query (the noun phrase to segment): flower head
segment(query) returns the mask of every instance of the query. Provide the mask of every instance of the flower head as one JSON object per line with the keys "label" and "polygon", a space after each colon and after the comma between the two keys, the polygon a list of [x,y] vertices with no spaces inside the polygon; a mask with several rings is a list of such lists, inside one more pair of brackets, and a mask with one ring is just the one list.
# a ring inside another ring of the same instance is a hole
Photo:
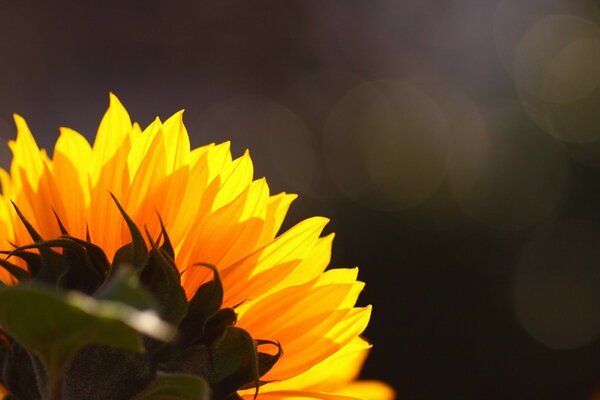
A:
{"label": "flower head", "polygon": [[[371,345],[359,337],[369,321],[371,307],[354,307],[364,283],[357,281],[357,269],[327,269],[330,259],[333,234],[320,237],[328,220],[319,216],[305,220],[282,233],[278,233],[289,207],[296,195],[284,193],[271,195],[266,180],[253,178],[253,165],[248,151],[238,158],[232,158],[229,143],[211,144],[191,150],[182,110],[163,122],[157,119],[144,129],[132,122],[126,110],[115,96],[110,95],[110,107],[102,119],[93,145],[72,129],[62,128],[51,157],[38,147],[24,119],[16,115],[17,139],[9,143],[13,156],[10,172],[0,170],[0,233],[1,247],[6,250],[30,244],[33,240],[24,219],[46,240],[61,238],[67,232],[71,237],[92,243],[103,251],[109,259],[117,258],[118,250],[132,241],[131,228],[123,215],[129,216],[135,225],[148,233],[146,241],[168,235],[185,295],[190,301],[200,288],[219,274],[223,290],[221,308],[234,308],[237,315],[236,326],[245,330],[254,338],[267,339],[281,344],[284,353],[261,378],[260,399],[296,398],[343,399],[349,398],[384,399],[393,396],[390,389],[379,383],[353,382]],[[15,283],[14,274],[0,268],[0,280],[7,284]],[[239,396],[253,398],[255,389],[240,388]],[[217,266],[214,274],[208,268],[196,267],[197,262]]]}

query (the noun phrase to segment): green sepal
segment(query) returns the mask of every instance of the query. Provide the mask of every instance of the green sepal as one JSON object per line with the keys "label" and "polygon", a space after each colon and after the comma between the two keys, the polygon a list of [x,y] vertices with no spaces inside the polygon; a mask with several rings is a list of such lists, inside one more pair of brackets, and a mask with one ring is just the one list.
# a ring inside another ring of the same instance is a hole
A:
{"label": "green sepal", "polygon": [[31,279],[29,275],[28,271],[25,270],[3,259],[0,259],[0,267],[4,269],[12,275],[16,279],[20,282],[24,282]]}
{"label": "green sepal", "polygon": [[167,232],[161,216],[157,213],[159,220],[161,228],[161,234],[163,242],[161,246],[160,245],[160,250],[161,250],[168,255],[171,260],[175,260],[175,252]]}
{"label": "green sepal", "polygon": [[[87,248],[77,241],[73,240],[68,237],[63,237],[59,239],[44,241],[29,245],[21,246],[12,252],[34,249],[38,249],[41,255],[42,265],[49,264],[46,271],[55,271],[60,278],[56,281],[61,283],[65,288],[79,290],[85,293],[91,293],[99,287],[105,278],[102,273],[93,262],[88,253]],[[40,278],[40,272],[34,276],[34,280],[48,281]],[[63,250],[62,255],[51,248],[60,248]],[[50,276],[49,283],[55,283],[51,274]],[[60,269],[55,266],[60,264]]]}
{"label": "green sepal", "polygon": [[257,348],[263,345],[271,345],[277,347],[277,351],[275,354],[271,354],[262,352],[257,352],[258,358],[258,364],[259,376],[263,376],[271,370],[271,369],[280,358],[283,354],[283,349],[280,343],[268,340],[260,339],[256,339],[255,342]]}
{"label": "green sepal", "polygon": [[[185,316],[188,310],[188,305],[186,296],[180,282],[180,278],[178,270],[169,256],[162,248],[159,248],[146,229],[147,236],[152,246],[147,263],[140,275],[140,280],[155,296],[159,301],[159,313],[163,319],[178,326]],[[166,233],[162,236],[167,240]]]}
{"label": "green sepal", "polygon": [[210,264],[199,263],[192,266],[202,266],[211,269],[214,277],[212,281],[205,283],[199,287],[189,303],[188,313],[180,325],[180,338],[185,346],[193,344],[203,336],[206,324],[209,319],[219,311],[223,300],[223,288],[219,273],[216,267]]}
{"label": "green sepal", "polygon": [[97,271],[101,274],[103,278],[106,278],[109,273],[111,265],[106,255],[103,250],[99,247],[88,241],[84,240],[71,236],[64,236],[65,239],[71,240],[77,243],[86,249],[90,261],[94,266]]}
{"label": "green sepal", "polygon": [[23,224],[34,242],[38,242],[42,241],[42,237],[41,236],[35,229],[22,213],[21,211],[16,204],[12,201],[11,202],[12,204],[17,214],[17,215]]}
{"label": "green sepal", "polygon": [[120,264],[130,264],[136,271],[140,271],[146,264],[148,257],[148,250],[143,237],[140,231],[134,222],[129,216],[112,193],[110,194],[123,217],[129,229],[132,240],[132,242],[118,249],[114,257],[112,265],[113,267],[113,272]]}
{"label": "green sepal", "polygon": [[62,235],[64,236],[68,236],[69,234],[67,230],[64,226],[60,218],[54,208],[52,210]]}
{"label": "green sepal", "polygon": [[33,277],[37,275],[41,269],[42,265],[42,260],[40,254],[19,250],[18,248],[12,251],[0,251],[0,254],[6,254],[8,258],[13,256],[21,259],[27,264],[27,268],[31,276]]}
{"label": "green sepal", "polygon": [[[262,345],[272,345],[277,347],[277,351],[275,354],[271,354],[262,352],[257,352],[258,373],[261,377],[268,373],[275,364],[281,357],[283,354],[283,350],[281,344],[278,342],[267,340],[256,339],[255,342],[257,348]],[[249,389],[254,387],[255,383],[251,383],[243,386],[239,389]],[[259,380],[259,385],[262,385],[268,383],[268,381]]]}
{"label": "green sepal", "polygon": [[[60,259],[60,255],[50,249],[39,248],[41,259],[41,263],[40,270],[35,274],[34,279],[41,282],[53,284],[59,284],[62,280],[68,270],[68,265]],[[19,218],[23,224],[34,242],[39,243],[43,241],[42,237],[25,217],[15,203],[11,201],[16,212]]]}
{"label": "green sepal", "polygon": [[64,279],[70,270],[71,266],[63,256],[49,247],[43,246],[43,242],[38,244],[38,249],[41,256],[41,267],[38,273],[33,278],[34,281],[55,285],[62,286]]}
{"label": "green sepal", "polygon": [[251,385],[256,388],[255,397],[258,392],[259,380],[259,373],[256,346],[252,338],[248,332],[243,329],[235,327],[230,327],[224,331],[223,335],[212,344],[209,349],[212,362],[212,370],[208,378],[212,388],[215,399],[225,399],[242,387],[247,387]]}
{"label": "green sepal", "polygon": [[103,282],[105,277],[92,260],[86,248],[77,242],[63,237],[60,241],[63,249],[62,256],[69,263],[70,268],[65,277],[64,282],[64,286],[69,289],[79,290],[87,294],[90,294],[97,290]]}
{"label": "green sepal", "polygon": [[232,326],[234,326],[237,321],[237,314],[233,309],[229,308],[221,309],[211,317],[210,317],[205,326],[204,333],[200,341],[205,344],[210,344],[215,340],[222,335],[224,330]]}
{"label": "green sepal", "polygon": [[135,400],[207,400],[211,398],[210,393],[210,389],[205,380],[198,376],[192,375],[179,375],[159,373],[156,378],[149,387],[132,399]]}
{"label": "green sepal", "polygon": [[167,324],[161,321],[156,315],[138,311],[129,306],[111,301],[100,301],[76,292],[59,293],[49,288],[34,284],[0,288],[0,324],[7,333],[29,351],[38,356],[46,369],[52,388],[56,388],[66,365],[76,352],[88,344],[103,344],[135,351],[142,351],[141,333],[163,340],[171,340],[174,330]]}

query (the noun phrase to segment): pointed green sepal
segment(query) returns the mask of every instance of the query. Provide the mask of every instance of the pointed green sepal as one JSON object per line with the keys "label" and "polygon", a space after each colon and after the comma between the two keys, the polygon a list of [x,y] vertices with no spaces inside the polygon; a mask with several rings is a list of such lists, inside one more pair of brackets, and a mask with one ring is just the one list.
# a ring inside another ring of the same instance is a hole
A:
{"label": "pointed green sepal", "polygon": [[41,236],[35,229],[31,224],[25,217],[21,211],[16,204],[12,201],[11,202],[19,218],[23,224],[34,242],[38,242],[42,240]]}
{"label": "pointed green sepal", "polygon": [[210,264],[198,263],[193,266],[202,266],[210,269],[213,273],[213,280],[203,284],[199,287],[189,303],[188,312],[180,326],[180,338],[185,346],[193,344],[203,336],[206,324],[209,319],[219,311],[223,300],[223,288],[219,273],[216,267]]}
{"label": "pointed green sepal", "polygon": [[92,263],[97,271],[101,274],[103,278],[106,278],[110,270],[111,265],[106,255],[103,250],[99,247],[88,241],[84,240],[71,236],[65,236],[64,238],[71,240],[77,243],[86,249],[88,255],[91,263]]}
{"label": "pointed green sepal", "polygon": [[57,213],[53,208],[52,210],[58,225],[62,235],[69,235],[67,229],[66,229]]}
{"label": "pointed green sepal", "polygon": [[143,237],[139,229],[123,208],[114,195],[111,192],[110,194],[123,217],[128,227],[132,239],[131,243],[120,248],[115,254],[112,265],[113,265],[113,270],[121,264],[128,264],[138,271],[144,267],[148,258],[148,250]]}
{"label": "pointed green sepal", "polygon": [[211,343],[223,334],[224,330],[232,326],[234,326],[237,321],[237,314],[233,309],[229,308],[225,308],[220,310],[211,317],[210,317],[205,326],[204,333],[201,342],[207,345]]}
{"label": "pointed green sepal", "polygon": [[212,363],[212,370],[209,376],[209,381],[213,390],[215,398],[226,398],[235,392],[241,387],[247,387],[251,385],[256,388],[255,397],[258,393],[259,381],[258,358],[255,344],[249,333],[243,329],[235,327],[230,327],[210,346],[210,352]]}
{"label": "pointed green sepal", "polygon": [[40,254],[31,252],[23,251],[16,249],[12,251],[0,251],[0,254],[4,254],[7,255],[7,260],[11,257],[16,257],[22,260],[27,264],[27,268],[32,278],[36,276],[40,271],[42,266],[42,262]]}
{"label": "pointed green sepal", "polygon": [[[181,286],[179,273],[177,268],[169,256],[162,248],[158,248],[157,244],[146,229],[147,237],[152,246],[147,264],[142,271],[140,275],[140,280],[155,296],[158,300],[159,304],[159,313],[163,319],[177,325],[182,321],[188,310],[188,304],[185,292]],[[168,239],[165,232],[163,237]]]}
{"label": "pointed green sepal", "polygon": [[[35,280],[45,281],[40,278],[39,274],[45,274],[50,277],[46,282],[54,283],[61,282],[66,289],[70,289],[79,290],[85,293],[91,293],[97,289],[105,278],[93,262],[88,253],[87,248],[77,241],[71,239],[67,236],[54,240],[43,241],[17,248],[13,252],[35,249],[39,250],[41,255],[42,267],[46,268],[34,276]],[[62,254],[51,249],[58,248],[62,249]],[[60,279],[53,279],[53,274],[64,278]]]}
{"label": "pointed green sepal", "polygon": [[8,272],[19,282],[23,282],[27,281],[31,279],[29,273],[25,270],[3,259],[0,259],[0,268],[4,269]]}
{"label": "pointed green sepal", "polygon": [[158,216],[161,228],[161,234],[163,242],[159,248],[169,256],[171,260],[175,260],[175,254],[174,249],[171,242],[164,224],[162,218],[158,213],[157,211],[157,216]]}
{"label": "pointed green sepal", "polygon": [[271,370],[271,369],[280,358],[283,354],[283,349],[280,343],[268,340],[260,339],[255,340],[257,348],[264,345],[271,345],[277,347],[277,353],[273,354],[262,352],[258,352],[258,362],[259,376],[263,376]]}

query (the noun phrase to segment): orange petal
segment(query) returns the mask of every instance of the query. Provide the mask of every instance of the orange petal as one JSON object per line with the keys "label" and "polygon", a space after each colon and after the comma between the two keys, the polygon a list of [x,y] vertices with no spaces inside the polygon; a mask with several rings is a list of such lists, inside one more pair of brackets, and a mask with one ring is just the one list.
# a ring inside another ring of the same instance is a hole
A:
{"label": "orange petal", "polygon": [[57,191],[64,197],[63,202],[69,206],[64,208],[65,214],[60,216],[70,234],[79,237],[85,237],[86,223],[85,211],[90,201],[90,196],[88,182],[88,172],[86,166],[90,159],[92,150],[86,139],[78,133],[68,128],[61,128],[61,132],[54,149],[53,160],[53,175],[61,178],[56,180]]}

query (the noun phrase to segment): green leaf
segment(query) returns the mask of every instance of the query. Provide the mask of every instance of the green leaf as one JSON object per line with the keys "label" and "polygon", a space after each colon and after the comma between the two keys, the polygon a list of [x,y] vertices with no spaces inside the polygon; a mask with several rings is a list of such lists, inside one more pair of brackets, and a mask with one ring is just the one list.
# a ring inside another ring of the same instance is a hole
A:
{"label": "green leaf", "polygon": [[208,320],[219,311],[223,300],[223,288],[218,271],[215,266],[208,264],[201,263],[193,265],[207,267],[213,271],[214,279],[200,286],[190,301],[187,314],[180,326],[181,339],[185,345],[192,344],[204,335],[205,326]]}
{"label": "green leaf", "polygon": [[75,292],[63,294],[39,285],[20,285],[0,288],[0,324],[7,333],[23,346],[38,356],[48,371],[53,388],[57,385],[67,363],[78,350],[89,344],[104,344],[136,351],[142,351],[141,333],[162,340],[170,340],[174,333],[172,327],[159,319],[154,313],[138,311],[129,306],[111,301],[100,301],[88,296]]}
{"label": "green leaf", "polygon": [[192,375],[180,375],[158,374],[156,380],[147,388],[141,393],[136,396],[133,400],[206,400],[210,399],[210,389],[207,383],[200,377]]}
{"label": "green leaf", "polygon": [[135,223],[129,216],[112,193],[110,194],[126,222],[130,232],[132,240],[130,244],[119,249],[115,255],[113,262],[113,267],[119,264],[124,263],[131,264],[132,267],[137,270],[141,270],[147,262],[148,256],[148,250],[142,235]]}
{"label": "green leaf", "polygon": [[109,281],[94,294],[95,298],[101,300],[110,300],[125,304],[139,310],[157,309],[157,305],[155,300],[149,292],[142,286],[134,271],[126,267],[122,267],[111,277]]}

